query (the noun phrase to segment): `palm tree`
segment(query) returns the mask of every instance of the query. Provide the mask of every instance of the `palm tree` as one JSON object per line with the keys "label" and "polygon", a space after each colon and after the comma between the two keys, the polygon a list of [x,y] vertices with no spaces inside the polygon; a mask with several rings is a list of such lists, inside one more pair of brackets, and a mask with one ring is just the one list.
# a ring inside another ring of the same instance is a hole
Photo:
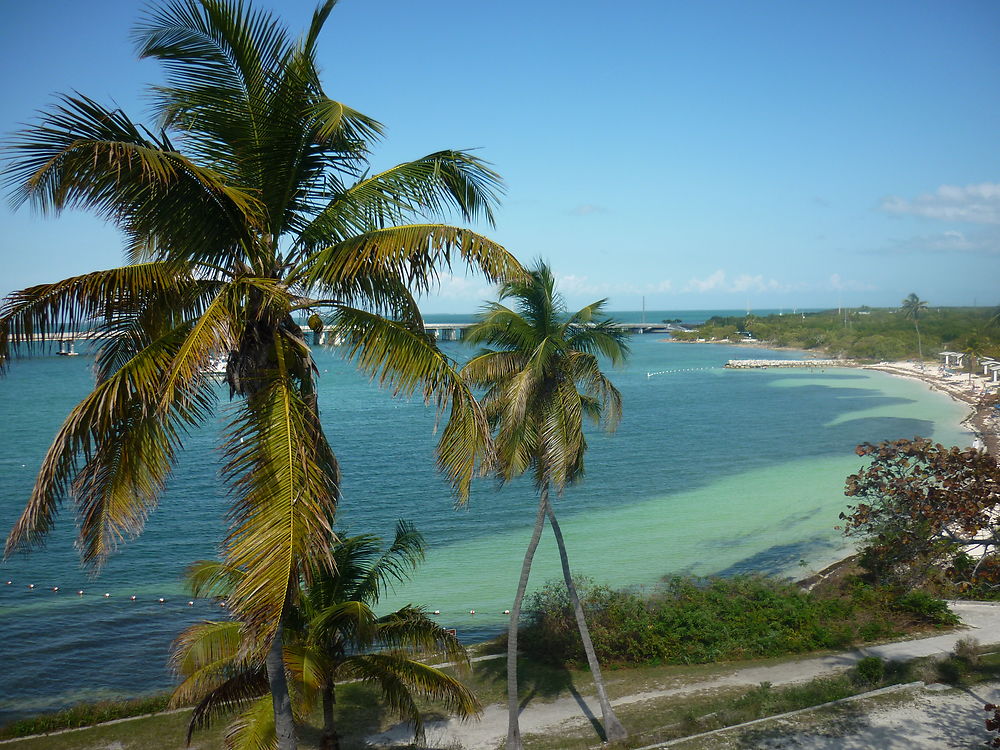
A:
{"label": "palm tree", "polygon": [[[586,417],[613,431],[620,420],[621,395],[600,370],[598,354],[619,365],[628,354],[625,333],[602,315],[605,300],[599,300],[569,316],[562,298],[555,292],[553,275],[548,266],[538,261],[527,280],[510,281],[501,287],[500,301],[488,304],[478,323],[465,334],[471,344],[486,344],[496,348],[482,351],[464,366],[461,373],[469,382],[486,390],[481,400],[494,431],[500,478],[506,482],[530,470],[539,493],[539,504],[531,539],[527,548],[511,614],[508,642],[508,697],[509,719],[507,748],[522,748],[518,724],[517,657],[518,622],[532,560],[547,516],[557,541],[564,576],[602,708],[605,733],[609,740],[621,740],[627,735],[610,705],[569,566],[565,545],[550,497],[552,489],[558,494],[583,475],[586,440],[582,426]],[[514,299],[516,311],[502,304],[504,299]]]}
{"label": "palm tree", "polygon": [[966,338],[962,351],[966,356],[966,367],[968,371],[970,385],[972,382],[973,375],[979,366],[979,361],[982,357],[986,349],[986,342],[981,330],[977,330]]}
{"label": "palm tree", "polygon": [[918,353],[921,360],[923,360],[922,349],[918,320],[920,312],[927,308],[927,302],[920,299],[915,293],[911,293],[902,301],[900,309],[906,319],[913,320],[917,336],[918,344]]}
{"label": "palm tree", "polygon": [[66,96],[10,141],[7,180],[16,203],[30,203],[45,212],[82,207],[117,225],[126,235],[126,265],[16,291],[0,306],[0,369],[21,349],[61,331],[89,330],[100,339],[94,390],[70,413],[47,453],[28,504],[8,537],[5,554],[37,545],[51,528],[60,502],[70,497],[80,514],[79,543],[85,563],[98,567],[121,542],[138,534],[160,495],[187,430],[208,420],[218,402],[217,390],[203,370],[213,356],[227,354],[230,397],[238,400],[223,440],[226,476],[234,497],[224,551],[226,562],[246,573],[229,598],[248,642],[266,649],[280,747],[295,747],[294,729],[282,663],[282,627],[304,573],[331,568],[332,523],[339,492],[339,468],[319,421],[316,403],[317,371],[296,318],[333,326],[360,367],[403,394],[420,393],[450,415],[438,445],[438,461],[462,499],[490,444],[488,423],[453,365],[425,334],[414,296],[429,291],[454,261],[482,271],[488,280],[507,281],[524,272],[503,247],[472,231],[437,222],[450,212],[491,223],[500,188],[499,176],[467,152],[442,151],[372,174],[368,170],[369,144],[383,132],[380,123],[326,96],[315,66],[316,40],[336,0],[322,2],[303,38],[292,40],[276,18],[237,0],[166,0],[162,8],[149,10],[134,32],[140,56],[162,61],[167,84],[152,88],[159,121],[149,129],[83,95]]}
{"label": "palm tree", "polygon": [[[302,584],[296,605],[287,616],[284,654],[292,679],[295,714],[306,717],[321,703],[323,711],[322,750],[340,750],[334,712],[337,682],[358,681],[374,686],[392,712],[413,723],[417,740],[423,740],[423,722],[414,697],[420,696],[441,702],[463,718],[477,714],[481,708],[475,696],[457,679],[414,658],[415,652],[444,652],[449,659],[467,667],[468,656],[455,637],[431,620],[420,608],[407,606],[379,618],[372,612],[384,591],[395,583],[404,581],[423,558],[425,545],[422,536],[409,524],[399,521],[393,543],[385,550],[377,536],[365,535],[342,539],[331,549],[337,572],[316,569],[309,583]],[[196,728],[205,726],[219,715],[241,711],[227,732],[227,747],[237,750],[274,746],[275,738],[264,664],[258,660],[241,658],[239,623],[235,621],[202,622],[187,629],[177,640],[172,663],[183,680],[172,696],[172,705],[197,704],[189,724],[188,741]],[[189,584],[194,595],[229,596],[245,574],[217,561],[197,562],[189,571]],[[251,646],[246,652],[260,652]]]}

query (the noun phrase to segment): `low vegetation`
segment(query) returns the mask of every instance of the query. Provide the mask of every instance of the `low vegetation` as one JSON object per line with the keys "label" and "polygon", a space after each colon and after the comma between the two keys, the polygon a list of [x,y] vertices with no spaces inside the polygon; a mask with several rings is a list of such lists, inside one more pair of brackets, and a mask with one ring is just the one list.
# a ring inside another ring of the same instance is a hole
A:
{"label": "low vegetation", "polygon": [[[925,593],[871,585],[856,577],[846,578],[835,587],[817,593],[805,592],[792,583],[749,575],[726,578],[671,577],[652,595],[587,584],[583,586],[583,601],[600,661],[618,665],[669,663],[688,664],[779,656],[818,650],[845,648],[858,643],[889,639],[917,629],[954,625],[958,621],[943,602]],[[532,658],[551,663],[582,664],[583,653],[565,589],[549,584],[532,597],[527,625],[523,630],[523,651]]]}
{"label": "low vegetation", "polygon": [[160,712],[166,709],[170,696],[165,694],[125,700],[113,700],[90,703],[81,703],[57,712],[34,716],[12,722],[0,728],[0,740],[22,737],[67,729],[90,726],[109,721]]}
{"label": "low vegetation", "polygon": [[749,336],[757,341],[775,346],[825,351],[835,356],[866,360],[895,360],[921,357],[921,351],[932,359],[942,350],[967,352],[974,356],[1000,356],[1000,330],[994,308],[929,308],[921,310],[919,320],[919,338],[913,320],[898,309],[875,309],[863,307],[858,309],[762,316],[712,317],[693,332],[672,332],[672,338],[683,341],[714,340],[742,341]]}

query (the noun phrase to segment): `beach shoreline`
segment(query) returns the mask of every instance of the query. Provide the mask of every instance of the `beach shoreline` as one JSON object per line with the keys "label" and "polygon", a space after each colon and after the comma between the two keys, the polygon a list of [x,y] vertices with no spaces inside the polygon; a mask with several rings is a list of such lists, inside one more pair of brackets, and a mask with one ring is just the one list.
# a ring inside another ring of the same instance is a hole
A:
{"label": "beach shoreline", "polygon": [[939,392],[970,407],[970,414],[960,423],[971,428],[985,450],[995,459],[1000,458],[1000,417],[993,403],[983,399],[989,392],[989,381],[981,375],[967,374],[954,375],[941,371],[940,367],[904,361],[861,365],[859,369],[879,371],[895,376],[918,380],[928,385],[930,390]]}
{"label": "beach shoreline", "polygon": [[[969,406],[971,413],[959,423],[969,427],[981,443],[981,447],[1000,462],[1000,412],[982,398],[992,386],[991,381],[981,375],[965,373],[955,374],[943,372],[938,364],[907,361],[895,361],[853,365],[858,369],[873,370],[900,377],[918,380],[927,384],[932,391],[937,391]],[[668,338],[659,340],[664,343],[693,344],[718,344],[774,351],[797,352],[810,359],[834,357],[834,355],[822,347],[810,350],[794,347],[773,345],[764,341],[752,340],[733,341],[729,340],[686,341]],[[1000,389],[994,388],[993,393],[1000,393]]]}

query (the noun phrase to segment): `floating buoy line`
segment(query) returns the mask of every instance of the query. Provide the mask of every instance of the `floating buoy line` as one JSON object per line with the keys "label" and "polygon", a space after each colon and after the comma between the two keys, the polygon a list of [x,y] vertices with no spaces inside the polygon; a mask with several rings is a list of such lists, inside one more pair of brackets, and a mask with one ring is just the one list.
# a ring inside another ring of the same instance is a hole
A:
{"label": "floating buoy line", "polygon": [[[165,597],[156,597],[150,601],[162,604],[167,604],[170,600]],[[134,593],[128,596],[129,601],[134,602],[140,601],[138,595]],[[57,593],[61,591],[61,586],[46,587],[53,593]],[[39,587],[34,583],[30,583],[25,586],[28,590],[33,591]],[[83,598],[86,593],[84,589],[77,589],[76,593],[78,597]],[[106,599],[112,599],[112,592],[104,592],[101,598]],[[191,607],[195,606],[197,600],[186,600],[186,606]],[[429,613],[437,617],[442,614],[442,610],[436,609]],[[228,603],[224,600],[220,600],[217,605],[222,608],[226,608]],[[5,586],[14,586],[14,580],[5,580]],[[471,609],[466,611],[470,615],[477,615],[477,610]],[[510,609],[505,609],[499,614],[510,615]]]}
{"label": "floating buoy line", "polygon": [[704,371],[708,371],[722,369],[717,367],[698,367],[694,368],[685,368],[652,372],[647,372],[645,377],[650,378],[654,376],[685,372]]}

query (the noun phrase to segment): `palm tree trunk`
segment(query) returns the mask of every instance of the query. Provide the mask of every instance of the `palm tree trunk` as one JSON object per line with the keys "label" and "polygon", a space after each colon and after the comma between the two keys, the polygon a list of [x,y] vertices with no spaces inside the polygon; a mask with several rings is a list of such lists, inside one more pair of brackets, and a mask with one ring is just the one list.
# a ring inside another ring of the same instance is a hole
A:
{"label": "palm tree trunk", "polygon": [[295,728],[283,658],[283,626],[279,624],[266,658],[266,666],[269,685],[272,698],[277,744],[279,750],[297,750],[297,742],[295,732]]}
{"label": "palm tree trunk", "polygon": [[546,498],[547,514],[556,539],[565,580],[574,610],[583,646],[595,684],[602,713],[602,721],[607,741],[611,742],[623,740],[627,737],[627,731],[615,714],[608,698],[600,666],[591,640],[584,613],[571,573],[565,543],[553,508]]}
{"label": "palm tree trunk", "polygon": [[324,724],[321,739],[320,750],[340,750],[339,740],[339,736],[336,730],[334,715],[334,707],[336,702],[335,691],[335,686],[330,682],[323,690],[322,696]]}
{"label": "palm tree trunk", "polygon": [[920,335],[919,328],[916,318],[914,318],[915,327],[918,341],[918,354],[921,361],[923,360],[921,339]]}
{"label": "palm tree trunk", "polygon": [[508,721],[507,750],[522,750],[523,747],[519,730],[518,718],[519,710],[517,671],[517,649],[518,626],[522,603],[529,577],[532,560],[544,526],[545,512],[548,502],[548,485],[546,481],[541,488],[539,505],[532,536],[525,554],[515,599],[512,608],[508,634],[507,671]]}

